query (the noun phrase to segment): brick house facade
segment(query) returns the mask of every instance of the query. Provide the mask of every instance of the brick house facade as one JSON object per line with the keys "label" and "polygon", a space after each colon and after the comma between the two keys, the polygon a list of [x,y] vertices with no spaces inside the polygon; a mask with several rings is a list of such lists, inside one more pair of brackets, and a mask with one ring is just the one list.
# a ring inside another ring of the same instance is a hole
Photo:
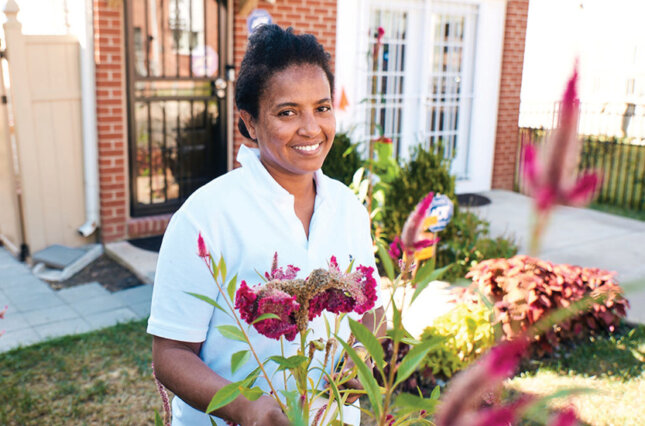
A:
{"label": "brick house facade", "polygon": [[[162,234],[172,214],[131,217],[130,212],[128,129],[125,30],[123,2],[111,0],[94,0],[94,11],[97,113],[99,158],[101,234],[99,239],[105,243],[127,239]],[[525,34],[529,0],[508,0],[507,9],[499,104],[499,111],[492,187],[510,189],[513,181],[521,77]],[[257,6],[270,13],[275,23],[296,28],[298,32],[313,33],[333,56],[336,50],[337,0],[323,0],[314,4],[304,0],[278,0],[274,5],[263,1]],[[237,71],[243,56],[248,35],[246,17],[239,14],[239,1],[234,1],[233,27],[229,30],[233,38],[233,62]],[[238,115],[236,110],[233,120],[227,124],[233,128],[233,156],[244,141],[236,126]]]}

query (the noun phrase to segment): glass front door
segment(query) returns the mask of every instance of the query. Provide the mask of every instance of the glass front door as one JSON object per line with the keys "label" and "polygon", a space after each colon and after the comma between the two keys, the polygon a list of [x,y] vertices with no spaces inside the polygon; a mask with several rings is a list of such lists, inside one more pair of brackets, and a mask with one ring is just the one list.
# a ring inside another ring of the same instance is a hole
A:
{"label": "glass front door", "polygon": [[133,0],[127,2],[127,49],[131,216],[138,216],[174,212],[193,191],[214,178],[226,172],[227,163],[225,66],[226,52],[226,4],[216,0]]}

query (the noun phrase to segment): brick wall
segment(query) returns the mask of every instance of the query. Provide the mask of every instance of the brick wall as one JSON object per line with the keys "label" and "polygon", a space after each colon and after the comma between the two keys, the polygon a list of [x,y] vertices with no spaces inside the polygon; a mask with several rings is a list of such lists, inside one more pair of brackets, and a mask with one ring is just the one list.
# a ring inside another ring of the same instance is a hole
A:
{"label": "brick wall", "polygon": [[125,58],[123,30],[123,11],[120,3],[108,0],[94,0],[94,32],[96,75],[97,116],[99,161],[101,233],[102,242],[109,242],[126,238],[126,223],[128,215],[127,129],[125,75]]}
{"label": "brick wall", "polygon": [[[123,3],[111,0],[94,0],[95,53],[100,192],[101,238],[104,243],[126,239],[159,234],[164,232],[171,215],[163,215],[138,218],[129,218],[129,188],[126,87],[125,48]],[[274,5],[261,0],[257,7],[268,11],[276,23],[284,27],[291,26],[299,33],[305,32],[314,34],[330,53],[334,54],[336,39],[336,0],[323,0],[315,5],[304,0],[282,0]],[[246,16],[240,16],[236,9],[233,29],[234,43],[234,61],[238,72],[248,39]],[[239,133],[236,126],[238,115],[236,110],[234,123],[234,134],[235,156],[244,138]]]}
{"label": "brick wall", "polygon": [[[315,2],[303,0],[280,0],[273,5],[261,0],[257,7],[268,11],[273,18],[273,22],[285,28],[289,26],[293,27],[296,33],[310,33],[315,35],[318,40],[332,56],[332,71],[335,56],[337,0],[322,0]],[[235,1],[236,7],[234,21],[234,61],[237,75],[247,44],[248,36],[246,16],[240,16],[237,9],[239,3]],[[246,140],[237,129],[237,122],[239,118],[239,114],[236,108],[233,121],[234,133],[234,159],[241,144]]]}
{"label": "brick wall", "polygon": [[492,188],[512,190],[518,145],[518,126],[521,85],[527,20],[529,0],[508,0],[507,7],[499,101],[492,183]]}

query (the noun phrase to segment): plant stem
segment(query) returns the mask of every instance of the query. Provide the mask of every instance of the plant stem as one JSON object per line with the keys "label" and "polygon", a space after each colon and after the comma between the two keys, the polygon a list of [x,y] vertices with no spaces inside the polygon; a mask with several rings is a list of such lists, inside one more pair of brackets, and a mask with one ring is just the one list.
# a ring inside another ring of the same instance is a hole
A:
{"label": "plant stem", "polygon": [[[231,312],[251,351],[263,374],[266,381],[270,388],[274,398],[279,405],[282,411],[286,413],[286,408],[280,399],[264,367],[250,341],[249,337],[239,319],[234,308],[219,282],[211,267],[211,262],[208,262],[204,257],[204,260],[211,274],[215,278],[215,282],[218,288]],[[209,254],[209,260],[212,260],[212,255]],[[221,280],[225,280],[223,276]]]}

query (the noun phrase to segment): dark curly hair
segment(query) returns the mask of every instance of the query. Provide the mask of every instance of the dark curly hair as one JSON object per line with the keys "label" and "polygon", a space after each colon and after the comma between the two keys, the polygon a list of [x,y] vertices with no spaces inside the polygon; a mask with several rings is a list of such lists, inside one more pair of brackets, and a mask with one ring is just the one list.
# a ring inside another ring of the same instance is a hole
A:
{"label": "dark curly hair", "polygon": [[[235,101],[238,109],[247,111],[254,119],[258,117],[259,101],[267,82],[272,75],[293,65],[309,64],[319,66],[325,73],[328,79],[332,96],[334,92],[334,76],[330,67],[330,56],[312,34],[295,35],[291,26],[285,30],[274,23],[257,28],[249,38],[248,47],[241,64],[240,71],[235,88]],[[252,139],[241,117],[238,122],[238,129],[245,138]]]}

